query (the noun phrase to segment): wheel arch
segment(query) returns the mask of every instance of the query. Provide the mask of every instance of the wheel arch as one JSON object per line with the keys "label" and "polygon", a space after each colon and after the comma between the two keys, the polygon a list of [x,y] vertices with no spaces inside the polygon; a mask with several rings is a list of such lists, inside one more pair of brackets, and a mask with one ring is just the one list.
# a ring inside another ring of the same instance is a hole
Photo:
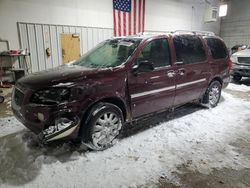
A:
{"label": "wheel arch", "polygon": [[223,85],[223,81],[221,77],[217,76],[218,77],[214,77],[210,82],[209,85],[210,87],[210,84],[214,81],[219,81],[221,85]]}
{"label": "wheel arch", "polygon": [[212,79],[211,80],[208,85],[207,88],[202,96],[201,101],[202,103],[206,104],[208,102],[208,98],[206,97],[208,94],[208,89],[209,89],[211,84],[215,81],[217,81],[221,84],[221,88],[223,85],[223,81],[221,77],[217,76]]}
{"label": "wheel arch", "polygon": [[87,119],[92,108],[99,103],[106,103],[104,102],[110,103],[118,107],[122,112],[122,113],[124,120],[126,120],[127,114],[126,106],[123,100],[118,97],[107,97],[97,100],[89,105],[85,112],[84,113],[82,117],[83,120],[87,120]]}

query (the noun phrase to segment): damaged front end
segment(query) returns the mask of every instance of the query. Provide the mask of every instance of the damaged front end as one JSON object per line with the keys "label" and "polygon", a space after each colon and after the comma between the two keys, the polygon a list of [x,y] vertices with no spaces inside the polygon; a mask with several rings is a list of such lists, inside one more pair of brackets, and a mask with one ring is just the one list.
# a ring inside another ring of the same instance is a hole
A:
{"label": "damaged front end", "polygon": [[[52,109],[54,115],[52,116],[53,121],[47,124],[50,126],[45,126],[45,127],[39,135],[40,140],[44,143],[56,140],[63,139],[70,137],[73,133],[79,129],[80,122],[80,118],[78,116],[74,115],[70,115],[71,110],[73,109],[66,105],[68,105],[72,96],[71,89],[70,87],[65,87],[65,84],[63,88],[61,83],[59,88],[57,85],[50,88],[45,89],[37,91],[32,95],[31,99],[31,103],[38,105],[44,105]],[[38,112],[37,117],[41,122],[44,122],[49,117],[45,118],[43,114],[44,113],[39,113]],[[62,114],[62,113],[67,113],[63,115]],[[51,113],[49,116],[51,117]]]}
{"label": "damaged front end", "polygon": [[69,118],[67,117],[60,117],[55,120],[55,124],[42,131],[38,136],[42,143],[46,143],[48,142],[66,138],[73,134],[75,132],[79,130],[80,124],[80,118],[78,117]]}
{"label": "damaged front end", "polygon": [[25,88],[18,85],[15,88],[13,94],[12,106],[13,112],[17,119],[33,132],[38,135],[39,140],[43,143],[46,143],[51,141],[58,140],[74,139],[78,138],[78,132],[80,128],[81,116],[81,103],[75,99],[75,90],[71,87],[72,83],[68,84],[62,84],[41,89],[37,90],[30,88]]}

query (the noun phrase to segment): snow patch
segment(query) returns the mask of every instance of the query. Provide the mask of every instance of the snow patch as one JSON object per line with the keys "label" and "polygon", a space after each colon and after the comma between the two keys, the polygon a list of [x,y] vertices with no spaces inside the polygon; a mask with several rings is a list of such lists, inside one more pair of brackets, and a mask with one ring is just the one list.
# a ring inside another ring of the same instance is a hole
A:
{"label": "snow patch", "polygon": [[237,91],[246,92],[250,92],[250,86],[247,86],[243,84],[238,85],[240,84],[238,84],[230,83],[227,88],[228,89]]}
{"label": "snow patch", "polygon": [[13,133],[18,132],[24,129],[25,129],[24,125],[21,124],[16,118],[12,116],[13,117],[0,118],[0,137],[2,137]]}
{"label": "snow patch", "polygon": [[[177,171],[179,165],[186,164],[191,169],[207,174],[214,168],[231,168],[235,169],[250,168],[250,161],[242,153],[238,153],[231,144],[239,138],[249,138],[250,134],[250,125],[246,122],[250,114],[250,102],[235,98],[231,95],[223,92],[221,101],[217,107],[212,109],[200,109],[194,112],[189,108],[185,108],[186,115],[166,122],[163,122],[159,125],[137,134],[121,140],[113,147],[101,152],[72,153],[69,161],[63,163],[57,160],[49,160],[44,156],[38,156],[35,161],[38,172],[36,177],[26,183],[24,187],[54,187],[91,187],[136,187],[144,185],[148,182],[156,182],[161,175],[178,184],[178,180],[172,173]],[[2,187],[16,187],[16,186],[5,183]],[[3,152],[2,154],[7,156],[1,156],[8,158],[7,154]],[[16,122],[12,118],[11,121]]]}

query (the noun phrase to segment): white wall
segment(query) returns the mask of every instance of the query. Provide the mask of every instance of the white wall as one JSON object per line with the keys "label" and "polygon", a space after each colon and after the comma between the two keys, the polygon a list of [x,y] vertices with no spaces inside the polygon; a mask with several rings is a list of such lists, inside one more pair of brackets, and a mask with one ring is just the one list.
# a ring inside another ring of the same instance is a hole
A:
{"label": "white wall", "polygon": [[[204,0],[148,0],[146,4],[146,25],[145,29],[148,30],[172,31],[175,30],[203,30],[212,31],[219,35],[220,27],[220,19],[216,22],[210,23],[204,23],[204,14],[205,10],[208,5]],[[213,5],[217,5],[219,1],[210,1]]]}
{"label": "white wall", "polygon": [[58,24],[65,25],[84,26],[107,27],[111,28],[113,23],[112,14],[112,0],[46,0],[0,0],[0,38],[9,40],[11,48],[19,48],[18,38],[17,31],[17,26],[16,22],[44,23],[47,24]]}
{"label": "white wall", "polygon": [[[0,0],[0,38],[2,39],[9,40],[11,48],[14,49],[19,48],[19,44],[17,30],[17,22],[43,23],[48,24],[56,24],[82,26],[90,26],[110,28],[113,28],[112,7],[112,0]],[[204,12],[206,5],[205,0],[146,0],[145,30],[161,31],[165,31],[181,29],[208,30],[219,34],[220,26],[220,21],[213,23],[204,24],[203,20]],[[213,0],[213,2],[217,2],[217,0]]]}
{"label": "white wall", "polygon": [[245,44],[249,45],[250,43],[250,1],[248,0],[232,0],[228,2],[228,15],[224,18],[222,18],[221,23],[221,35],[222,37],[225,41],[229,48],[237,44]]}

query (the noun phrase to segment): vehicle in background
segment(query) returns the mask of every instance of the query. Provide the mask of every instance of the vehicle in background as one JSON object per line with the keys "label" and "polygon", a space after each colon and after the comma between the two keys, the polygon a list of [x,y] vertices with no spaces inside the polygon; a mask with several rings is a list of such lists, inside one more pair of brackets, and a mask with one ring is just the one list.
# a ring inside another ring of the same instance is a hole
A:
{"label": "vehicle in background", "polygon": [[242,78],[243,77],[250,77],[250,47],[249,47],[244,50],[242,50],[233,54],[232,53],[231,60],[233,63],[231,74],[235,82],[239,82]]}
{"label": "vehicle in background", "polygon": [[231,55],[242,50],[244,50],[249,46],[245,45],[236,45],[232,47],[231,50]]}
{"label": "vehicle in background", "polygon": [[124,124],[167,109],[173,109],[178,106],[191,102],[199,102],[213,108],[219,103],[222,88],[226,87],[230,79],[231,61],[226,47],[223,41],[210,33],[180,32],[166,34],[150,35],[143,34],[134,36],[109,39],[103,42],[73,63],[49,70],[32,74],[20,79],[17,83],[13,92],[12,103],[12,108],[15,115],[23,124],[37,134],[45,142],[61,139],[79,138],[91,148],[95,150],[102,150],[113,145]]}

